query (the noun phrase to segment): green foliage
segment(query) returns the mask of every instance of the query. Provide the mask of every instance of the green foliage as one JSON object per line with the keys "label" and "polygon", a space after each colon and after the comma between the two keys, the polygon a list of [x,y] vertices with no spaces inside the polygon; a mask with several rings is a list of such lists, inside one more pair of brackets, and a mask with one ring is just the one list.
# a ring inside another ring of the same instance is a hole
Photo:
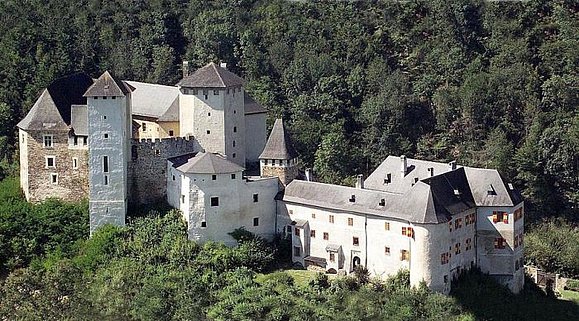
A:
{"label": "green foliage", "polygon": [[531,230],[525,233],[525,254],[526,258],[531,264],[535,265],[548,272],[559,273],[568,277],[579,277],[579,246],[579,230],[574,226],[562,219],[548,221],[534,226]]}

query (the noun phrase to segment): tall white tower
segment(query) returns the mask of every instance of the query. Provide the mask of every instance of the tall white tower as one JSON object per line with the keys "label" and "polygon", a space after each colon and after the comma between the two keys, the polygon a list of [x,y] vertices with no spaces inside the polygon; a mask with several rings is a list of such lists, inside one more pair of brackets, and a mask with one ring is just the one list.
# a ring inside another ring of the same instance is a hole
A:
{"label": "tall white tower", "polygon": [[105,224],[124,225],[127,208],[127,184],[128,164],[130,152],[131,126],[132,122],[130,106],[132,88],[126,84],[117,80],[107,71],[100,76],[84,95],[87,99],[88,110],[89,158],[89,196],[90,230],[91,234],[99,227]]}
{"label": "tall white tower", "polygon": [[180,132],[182,136],[193,135],[206,152],[226,154],[228,160],[245,167],[246,156],[244,94],[243,86],[244,80],[226,69],[225,66],[221,66],[214,63],[209,64],[197,70],[192,75],[187,75],[177,84],[180,89],[179,99],[180,105],[179,117],[180,121]]}

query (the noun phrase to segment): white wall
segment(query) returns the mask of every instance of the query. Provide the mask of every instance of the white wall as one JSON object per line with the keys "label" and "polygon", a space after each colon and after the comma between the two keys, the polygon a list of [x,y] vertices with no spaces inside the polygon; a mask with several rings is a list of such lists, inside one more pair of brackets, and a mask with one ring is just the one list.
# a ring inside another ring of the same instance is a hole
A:
{"label": "white wall", "polygon": [[253,114],[245,115],[245,119],[246,145],[246,162],[257,162],[260,155],[265,147],[266,142],[267,138],[266,123],[266,113],[261,113],[257,114]]}

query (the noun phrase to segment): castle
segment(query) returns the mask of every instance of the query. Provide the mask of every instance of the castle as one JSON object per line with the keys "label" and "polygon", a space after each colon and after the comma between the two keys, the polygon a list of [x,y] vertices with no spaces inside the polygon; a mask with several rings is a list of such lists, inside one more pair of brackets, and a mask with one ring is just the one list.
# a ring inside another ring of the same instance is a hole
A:
{"label": "castle", "polygon": [[411,284],[416,285],[423,280],[433,290],[448,294],[452,280],[463,270],[476,266],[516,292],[523,287],[523,202],[519,193],[494,170],[459,166],[454,162],[447,164],[390,156],[365,180],[359,175],[356,188],[313,182],[308,171],[305,180],[298,180],[299,158],[282,120],[276,120],[268,139],[266,133],[266,110],[244,91],[244,80],[228,70],[225,65],[209,64],[191,73],[185,61],[182,80],[172,87],[131,81],[120,81],[107,72],[95,79],[80,73],[56,80],[45,89],[27,115],[19,124],[21,186],[28,201],[37,202],[53,196],[66,200],[89,199],[90,232],[105,224],[124,225],[128,203],[142,204],[164,200],[182,212],[190,239],[201,242],[212,240],[234,245],[235,241],[228,233],[240,227],[268,239],[280,234],[291,238],[293,263],[335,273],[351,273],[357,265],[365,266],[373,276],[386,277],[404,267],[410,271]]}

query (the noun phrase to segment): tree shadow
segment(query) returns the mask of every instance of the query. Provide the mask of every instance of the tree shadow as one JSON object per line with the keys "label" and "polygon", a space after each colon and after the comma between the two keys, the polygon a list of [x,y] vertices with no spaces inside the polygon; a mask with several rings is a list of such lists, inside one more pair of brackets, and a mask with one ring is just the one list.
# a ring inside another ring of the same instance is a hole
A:
{"label": "tree shadow", "polygon": [[453,284],[451,294],[464,309],[473,314],[478,320],[579,320],[579,305],[571,301],[559,300],[553,295],[548,295],[530,279],[526,276],[524,289],[518,294],[511,293],[506,287],[499,284],[491,277],[475,269],[464,273]]}

